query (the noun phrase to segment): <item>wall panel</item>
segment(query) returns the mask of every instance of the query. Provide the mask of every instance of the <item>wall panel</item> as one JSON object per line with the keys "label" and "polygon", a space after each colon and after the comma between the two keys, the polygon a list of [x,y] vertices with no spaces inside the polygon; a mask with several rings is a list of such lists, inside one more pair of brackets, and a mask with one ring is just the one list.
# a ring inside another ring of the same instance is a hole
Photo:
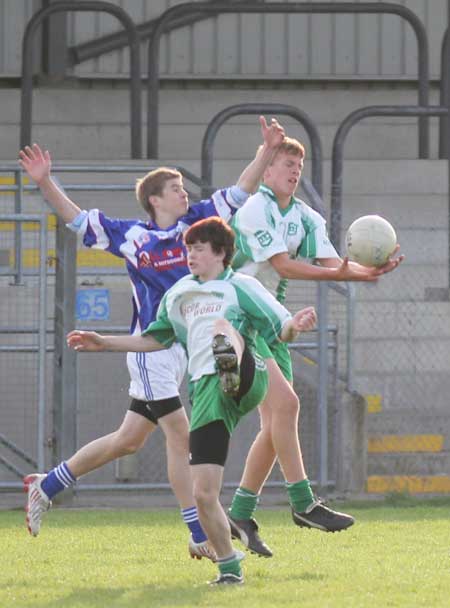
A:
{"label": "wall panel", "polygon": [[[160,68],[162,76],[170,78],[224,78],[349,79],[415,79],[417,75],[417,44],[411,26],[394,15],[259,15],[255,14],[239,15],[226,14],[187,26],[162,38],[160,53]],[[35,0],[23,0],[16,2],[0,0],[0,76],[19,76],[21,69],[21,40],[26,23],[39,3]],[[416,13],[426,26],[430,43],[431,76],[438,79],[440,68],[440,45],[447,21],[447,0],[396,0]],[[71,13],[69,17],[69,45],[75,45],[119,29],[117,21],[111,16],[86,13]],[[128,49],[123,49],[84,63],[75,69],[75,74],[81,77],[127,77],[129,68]],[[111,0],[125,9],[137,23],[154,18],[173,5],[180,4],[183,0]],[[146,73],[147,43],[142,44],[143,72]]]}

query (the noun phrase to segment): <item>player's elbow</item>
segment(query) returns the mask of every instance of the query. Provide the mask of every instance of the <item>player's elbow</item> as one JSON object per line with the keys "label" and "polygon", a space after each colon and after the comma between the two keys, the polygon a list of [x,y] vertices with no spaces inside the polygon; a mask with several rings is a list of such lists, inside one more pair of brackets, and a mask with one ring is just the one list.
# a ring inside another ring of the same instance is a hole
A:
{"label": "player's elbow", "polygon": [[281,279],[291,279],[296,277],[292,274],[292,273],[289,268],[282,268],[278,271],[277,271]]}
{"label": "player's elbow", "polygon": [[276,262],[272,261],[272,266],[280,277],[280,278],[285,279],[287,279],[296,278],[292,276],[292,272],[289,266],[289,260],[286,261],[282,260],[277,260]]}

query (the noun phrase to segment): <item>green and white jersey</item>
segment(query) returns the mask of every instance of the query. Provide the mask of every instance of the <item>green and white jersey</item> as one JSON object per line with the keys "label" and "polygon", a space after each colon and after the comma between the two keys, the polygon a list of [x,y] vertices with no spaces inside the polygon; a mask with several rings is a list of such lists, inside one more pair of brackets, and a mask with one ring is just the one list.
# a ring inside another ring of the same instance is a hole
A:
{"label": "green and white jersey", "polygon": [[257,193],[251,196],[246,203],[235,215],[231,223],[236,235],[237,253],[233,262],[233,268],[243,273],[257,277],[266,288],[280,301],[284,301],[287,279],[281,279],[268,260],[276,254],[287,252],[292,259],[313,260],[323,258],[334,258],[339,257],[327,235],[326,223],[322,216],[301,200],[293,197],[288,207],[284,209],[280,208],[272,190],[263,184]]}
{"label": "green and white jersey", "polygon": [[187,352],[189,360],[188,368],[190,380],[195,381],[206,375],[215,374],[215,363],[211,346],[215,319],[225,318],[240,332],[251,349],[255,349],[256,331],[260,334],[269,345],[279,341],[279,336],[283,326],[292,316],[255,278],[233,272],[229,267],[215,279],[202,283],[193,275],[185,276],[167,291],[160,303],[155,321],[150,324],[143,334],[151,334],[159,343],[169,346],[175,340],[181,343]]}

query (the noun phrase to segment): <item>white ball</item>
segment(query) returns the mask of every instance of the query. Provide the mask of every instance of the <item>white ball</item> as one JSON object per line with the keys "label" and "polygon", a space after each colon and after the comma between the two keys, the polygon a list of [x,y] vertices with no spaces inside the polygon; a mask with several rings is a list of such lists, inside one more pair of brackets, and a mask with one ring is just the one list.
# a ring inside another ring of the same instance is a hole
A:
{"label": "white ball", "polygon": [[357,219],[349,226],[346,236],[346,246],[349,259],[367,267],[376,266],[376,267],[384,265],[392,253],[393,253],[397,243],[397,239],[395,231],[391,224],[385,219],[377,215],[367,215]]}

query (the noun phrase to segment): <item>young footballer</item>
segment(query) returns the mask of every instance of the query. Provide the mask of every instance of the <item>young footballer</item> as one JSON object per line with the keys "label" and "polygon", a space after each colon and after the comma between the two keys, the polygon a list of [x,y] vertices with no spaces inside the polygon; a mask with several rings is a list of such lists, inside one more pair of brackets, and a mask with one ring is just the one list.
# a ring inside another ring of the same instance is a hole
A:
{"label": "young footballer", "polygon": [[[372,281],[397,268],[403,257],[392,258],[381,268],[367,268],[340,258],[327,236],[325,221],[320,215],[295,196],[303,168],[305,152],[303,145],[295,139],[286,137],[265,172],[262,186],[233,217],[232,224],[236,234],[237,253],[232,265],[240,271],[256,277],[282,302],[290,279],[341,281]],[[253,516],[257,506],[259,495],[276,459],[274,417],[282,408],[291,418],[291,422],[297,429],[299,410],[299,400],[292,387],[293,376],[291,358],[286,344],[273,342],[270,346],[273,358],[266,363],[273,367],[268,394],[260,408],[261,428],[249,452],[240,485],[236,491],[228,514],[233,535],[241,540],[253,552],[269,557],[273,553],[259,536],[257,523]],[[304,491],[300,513],[293,513],[294,522],[301,526],[332,532],[342,529],[339,519],[331,515],[330,510],[313,496],[304,468],[302,472]]]}
{"label": "young footballer", "polygon": [[[284,130],[274,118],[269,125],[260,117],[263,144],[255,158],[243,172],[235,186],[216,191],[210,199],[190,206],[181,175],[177,170],[162,167],[150,172],[136,183],[136,196],[148,216],[147,221],[110,218],[96,208],[85,212],[63,192],[52,179],[50,154],[35,144],[20,151],[20,164],[39,187],[43,196],[69,228],[82,237],[85,246],[103,250],[124,259],[131,283],[133,308],[131,333],[139,335],[155,317],[162,296],[176,281],[188,273],[185,247],[181,236],[188,226],[205,217],[219,216],[227,221],[258,186],[264,170],[284,136]],[[185,372],[186,358],[182,347],[175,342],[170,349],[154,353],[127,353],[127,363],[130,375],[130,406],[119,429],[86,445],[47,474],[30,474],[23,480],[28,493],[27,507],[27,526],[33,537],[39,534],[43,514],[50,508],[52,499],[57,493],[74,484],[79,477],[117,458],[137,451],[159,424],[165,435],[169,480],[181,508],[183,518],[190,530],[189,549],[191,556],[214,558],[199,522],[192,492],[188,461],[188,420],[179,396],[179,386]]]}
{"label": "young footballer", "polygon": [[[192,274],[180,279],[162,298],[156,318],[144,331],[142,336],[103,336],[94,332],[74,331],[67,336],[68,345],[78,351],[154,351],[170,347],[176,339],[187,352],[192,406],[189,445],[193,488],[201,523],[216,551],[219,574],[213,584],[238,584],[243,582],[241,563],[242,555],[237,554],[232,547],[228,520],[219,500],[224,468],[231,434],[241,418],[264,399],[269,380],[264,359],[269,355],[267,346],[294,340],[298,332],[312,330],[316,321],[315,310],[311,307],[299,311],[293,316],[254,278],[233,272],[229,266],[234,251],[234,232],[221,218],[207,218],[190,227],[184,237],[188,253],[188,265]],[[283,472],[296,466],[297,453],[278,452]],[[297,435],[297,429],[290,422],[277,432],[289,444],[291,435]],[[294,514],[297,508],[296,494],[288,493]],[[347,526],[354,522],[347,516]]]}

